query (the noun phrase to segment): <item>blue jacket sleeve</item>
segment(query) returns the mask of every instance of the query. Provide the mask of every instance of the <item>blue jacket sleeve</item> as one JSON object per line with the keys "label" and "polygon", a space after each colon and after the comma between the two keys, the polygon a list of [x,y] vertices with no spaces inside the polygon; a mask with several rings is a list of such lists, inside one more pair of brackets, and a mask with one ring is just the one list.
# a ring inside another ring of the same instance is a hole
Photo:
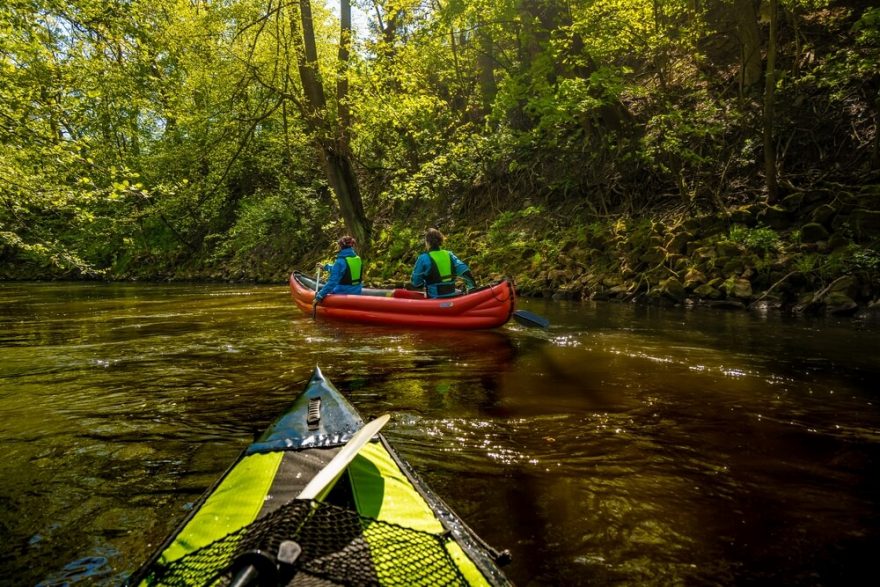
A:
{"label": "blue jacket sleeve", "polygon": [[425,280],[429,273],[431,268],[430,259],[427,253],[421,253],[419,256],[414,267],[411,278],[411,282],[413,286],[420,287],[426,285]]}
{"label": "blue jacket sleeve", "polygon": [[339,283],[344,274],[346,266],[346,261],[341,258],[337,258],[330,270],[330,273],[326,283],[316,295],[316,300],[320,301],[330,293]]}
{"label": "blue jacket sleeve", "polygon": [[469,270],[469,267],[452,253],[450,253],[454,271],[456,275],[460,275]]}
{"label": "blue jacket sleeve", "polygon": [[[467,289],[473,289],[476,285],[469,272],[469,266],[463,262],[452,253],[450,254],[455,274],[463,279],[467,285]],[[467,275],[463,274],[467,273]]]}

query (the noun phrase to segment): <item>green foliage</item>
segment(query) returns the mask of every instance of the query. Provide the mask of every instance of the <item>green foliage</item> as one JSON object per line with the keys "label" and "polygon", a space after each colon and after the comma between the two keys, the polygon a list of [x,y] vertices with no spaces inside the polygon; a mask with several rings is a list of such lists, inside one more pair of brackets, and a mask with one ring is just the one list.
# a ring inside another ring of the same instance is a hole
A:
{"label": "green foliage", "polygon": [[797,82],[801,85],[815,84],[829,91],[829,96],[842,107],[849,101],[854,88],[862,88],[866,83],[875,85],[880,82],[880,7],[867,7],[849,31],[853,36],[852,42],[839,47],[830,55],[828,59],[817,66],[814,71],[808,72]]}
{"label": "green foliage", "polygon": [[[595,249],[648,250],[662,230],[651,222],[602,220],[681,198],[688,204],[711,195],[716,206],[758,198],[753,163],[762,143],[753,95],[736,85],[740,55],[729,3],[699,4],[684,0],[460,1],[437,3],[375,2],[369,17],[382,16],[382,33],[359,31],[349,67],[337,67],[338,24],[321,3],[312,3],[327,108],[316,114],[325,124],[296,107],[306,99],[300,79],[296,4],[271,5],[255,0],[209,4],[158,0],[130,0],[121,4],[81,0],[0,3],[0,237],[4,258],[26,259],[53,275],[172,275],[186,265],[214,272],[217,267],[249,268],[310,255],[341,225],[315,144],[326,154],[347,156],[346,136],[370,213],[386,228],[375,245],[386,252],[377,275],[391,280],[408,271],[426,219],[440,219],[460,228],[449,237],[487,267],[497,254],[510,255],[533,271],[553,263],[560,251],[551,212],[573,209],[574,239]],[[781,63],[790,70],[781,86],[796,105],[799,91],[813,104],[833,103],[827,110],[779,104],[786,137],[821,122],[845,138],[790,136],[780,168],[833,169],[824,158],[849,156],[867,162],[880,66],[880,8],[868,7],[858,14],[822,0],[787,1],[787,24],[798,43],[782,47]],[[727,238],[765,257],[785,248],[774,231],[733,226]],[[875,273],[873,250],[840,255],[824,270]],[[332,97],[343,74],[349,81],[350,128],[342,127],[343,109]],[[490,248],[472,251],[465,223],[488,228],[483,238]]]}
{"label": "green foliage", "polygon": [[825,255],[814,253],[810,253],[799,256],[793,261],[793,268],[801,273],[826,283],[843,276],[852,275],[860,278],[864,284],[875,284],[880,282],[880,253],[875,249],[852,244]]}
{"label": "green foliage", "polygon": [[730,241],[742,245],[751,251],[764,255],[781,250],[781,240],[778,233],[770,228],[764,227],[750,228],[740,225],[733,225],[730,229],[728,237]]}
{"label": "green foliage", "polygon": [[829,254],[818,267],[819,272],[822,277],[829,280],[844,275],[856,275],[864,279],[865,283],[877,283],[880,279],[880,252],[874,249],[865,247],[856,244],[852,244]]}
{"label": "green foliage", "polygon": [[805,254],[797,257],[793,264],[793,268],[800,273],[806,275],[813,273],[819,264],[819,256],[815,254]]}
{"label": "green foliage", "polygon": [[217,244],[212,256],[214,263],[229,258],[234,266],[243,267],[254,260],[267,256],[284,256],[297,258],[310,249],[313,232],[307,224],[307,219],[315,215],[314,202],[306,192],[287,194],[273,192],[254,194],[246,199],[239,208],[235,223],[228,232],[217,236]]}
{"label": "green foliage", "polygon": [[544,211],[540,206],[530,206],[521,210],[504,212],[497,217],[490,227],[487,236],[489,241],[499,248],[521,249],[529,246],[530,224],[540,217]]}
{"label": "green foliage", "polygon": [[850,261],[851,265],[855,271],[876,276],[880,271],[880,252],[874,249],[860,247],[857,245],[850,245],[849,250],[851,254]]}
{"label": "green foliage", "polygon": [[378,230],[374,249],[382,252],[367,259],[365,273],[369,282],[377,285],[386,286],[390,283],[400,284],[406,281],[409,277],[418,254],[423,248],[422,237],[424,230],[407,223],[396,223]]}

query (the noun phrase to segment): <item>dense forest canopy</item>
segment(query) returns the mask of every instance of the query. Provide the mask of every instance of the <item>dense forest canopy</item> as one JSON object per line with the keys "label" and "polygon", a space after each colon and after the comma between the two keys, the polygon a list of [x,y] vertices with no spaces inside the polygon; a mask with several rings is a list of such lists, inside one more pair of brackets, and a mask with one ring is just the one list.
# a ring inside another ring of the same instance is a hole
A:
{"label": "dense forest canopy", "polygon": [[[760,230],[783,230],[766,216],[738,227],[728,219],[741,207],[759,203],[770,208],[795,194],[841,213],[841,194],[858,198],[844,210],[863,214],[846,220],[849,269],[857,258],[870,272],[880,267],[875,241],[862,234],[876,219],[880,175],[880,9],[872,2],[811,0],[355,0],[361,26],[352,27],[349,0],[333,6],[307,0],[6,0],[0,14],[0,277],[168,278],[201,277],[281,279],[294,263],[317,258],[341,232],[352,232],[377,258],[373,278],[401,279],[426,225],[438,225],[457,237],[486,273],[493,272],[493,250],[515,251],[525,289],[552,285],[547,261],[562,233],[580,248],[607,249],[606,236],[639,235],[637,219],[651,219],[645,239],[670,239],[668,213],[677,211],[679,220],[707,214],[726,219],[725,230],[740,230],[739,245],[768,249]],[[618,260],[613,269],[624,278],[647,267]],[[688,266],[667,258],[668,272],[682,276]],[[576,271],[599,258],[549,268]]]}

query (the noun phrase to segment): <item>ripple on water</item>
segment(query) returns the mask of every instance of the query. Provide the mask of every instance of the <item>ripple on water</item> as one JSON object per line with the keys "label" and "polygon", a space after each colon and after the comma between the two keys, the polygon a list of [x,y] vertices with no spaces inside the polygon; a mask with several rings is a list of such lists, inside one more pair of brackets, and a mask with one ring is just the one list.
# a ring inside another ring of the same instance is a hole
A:
{"label": "ripple on water", "polygon": [[28,286],[0,284],[0,441],[0,522],[13,555],[1,559],[0,574],[22,582],[122,584],[121,575],[137,567],[253,437],[287,406],[318,364],[365,417],[392,413],[386,436],[443,499],[490,543],[514,552],[508,573],[516,584],[620,584],[859,583],[880,543],[880,488],[873,473],[880,458],[880,412],[875,404],[880,337],[871,330],[735,314],[529,300],[522,303],[552,320],[546,332],[509,326],[489,333],[407,331],[314,321],[293,306],[285,287],[56,284]]}

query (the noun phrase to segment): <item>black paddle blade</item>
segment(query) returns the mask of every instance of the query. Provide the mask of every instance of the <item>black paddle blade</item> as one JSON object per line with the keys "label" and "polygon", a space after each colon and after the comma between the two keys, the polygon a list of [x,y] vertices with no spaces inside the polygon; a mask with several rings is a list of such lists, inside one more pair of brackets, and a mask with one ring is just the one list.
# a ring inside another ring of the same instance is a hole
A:
{"label": "black paddle blade", "polygon": [[529,327],[548,328],[550,324],[549,320],[539,315],[523,310],[515,310],[512,317],[521,325]]}

